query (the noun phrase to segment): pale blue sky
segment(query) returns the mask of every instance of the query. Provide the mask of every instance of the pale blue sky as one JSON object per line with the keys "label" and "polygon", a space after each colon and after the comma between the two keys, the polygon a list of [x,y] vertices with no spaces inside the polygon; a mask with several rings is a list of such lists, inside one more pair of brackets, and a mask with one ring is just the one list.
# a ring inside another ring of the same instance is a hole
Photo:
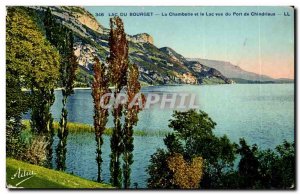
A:
{"label": "pale blue sky", "polygon": [[[196,57],[210,59],[229,61],[241,67],[246,70],[269,75],[276,78],[283,77],[293,78],[294,68],[294,14],[293,9],[289,7],[84,7],[94,15],[96,12],[100,13],[104,13],[104,17],[96,17],[100,24],[108,28],[109,26],[109,13],[124,13],[135,12],[152,12],[160,15],[155,15],[151,17],[137,17],[131,16],[121,17],[124,22],[126,32],[132,35],[145,32],[151,35],[154,39],[154,44],[158,47],[169,46],[179,53],[186,57]],[[275,12],[277,16],[185,16],[162,17],[160,13],[168,13],[170,12],[188,12],[217,13],[250,12]],[[290,16],[284,16],[284,12],[288,12]]]}

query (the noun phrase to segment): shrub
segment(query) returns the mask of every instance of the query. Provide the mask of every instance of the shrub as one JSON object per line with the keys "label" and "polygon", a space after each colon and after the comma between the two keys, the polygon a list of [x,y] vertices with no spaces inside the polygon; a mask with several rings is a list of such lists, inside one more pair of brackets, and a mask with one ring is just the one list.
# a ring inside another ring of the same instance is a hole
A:
{"label": "shrub", "polygon": [[199,184],[203,175],[203,158],[201,157],[197,157],[193,158],[191,162],[186,161],[181,154],[177,153],[167,159],[168,166],[170,170],[174,173],[173,176],[173,180],[174,184],[183,189],[194,189],[199,188]]}
{"label": "shrub", "polygon": [[27,145],[27,146],[24,153],[22,154],[22,158],[23,160],[32,164],[44,166],[50,161],[47,161],[47,151],[46,147],[49,146],[50,143],[45,136],[39,135],[37,135],[33,137],[29,145]]}

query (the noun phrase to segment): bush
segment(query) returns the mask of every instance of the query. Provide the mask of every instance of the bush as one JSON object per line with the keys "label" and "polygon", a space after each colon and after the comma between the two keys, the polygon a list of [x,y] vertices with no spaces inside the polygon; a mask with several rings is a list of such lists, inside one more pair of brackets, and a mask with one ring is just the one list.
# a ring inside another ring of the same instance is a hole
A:
{"label": "bush", "polygon": [[173,173],[173,178],[172,182],[177,186],[182,189],[192,189],[199,188],[199,184],[201,179],[203,175],[203,160],[201,157],[197,157],[193,158],[191,162],[186,161],[181,154],[177,153],[167,159],[168,167],[174,174]]}
{"label": "bush", "polygon": [[47,153],[46,148],[49,144],[50,142],[47,141],[45,136],[33,134],[30,128],[26,128],[26,126],[24,125],[20,125],[21,130],[20,131],[16,130],[16,128],[11,127],[7,126],[6,135],[6,143],[7,157],[10,157],[15,159],[20,160],[34,164],[44,166],[46,166],[47,162],[46,153]]}
{"label": "bush", "polygon": [[45,165],[48,164],[49,161],[47,161],[47,145],[48,147],[50,143],[45,136],[39,135],[37,135],[32,138],[31,142],[26,148],[22,158],[23,160],[32,164],[43,166],[47,166]]}
{"label": "bush", "polygon": [[24,152],[25,147],[20,137],[20,130],[17,128],[21,127],[20,128],[24,127],[22,125],[16,126],[9,124],[7,124],[6,129],[6,155],[7,157],[11,157],[17,159],[21,159],[22,155]]}
{"label": "bush", "polygon": [[148,188],[157,189],[168,189],[177,188],[173,181],[172,182],[173,177],[173,173],[168,167],[167,159],[171,156],[171,154],[162,149],[158,149],[151,157],[150,162],[150,164],[147,169],[148,174],[150,175],[147,181],[148,187]]}

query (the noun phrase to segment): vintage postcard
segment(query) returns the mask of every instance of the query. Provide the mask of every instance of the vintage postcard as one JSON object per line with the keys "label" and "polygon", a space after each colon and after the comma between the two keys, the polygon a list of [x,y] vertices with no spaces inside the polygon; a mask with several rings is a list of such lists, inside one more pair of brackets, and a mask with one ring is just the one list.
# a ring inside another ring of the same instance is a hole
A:
{"label": "vintage postcard", "polygon": [[184,6],[50,6],[6,6],[6,184],[8,189],[175,189],[208,190],[292,190],[296,189],[295,156],[295,24],[295,7],[276,6],[272,7],[246,6],[232,7]]}

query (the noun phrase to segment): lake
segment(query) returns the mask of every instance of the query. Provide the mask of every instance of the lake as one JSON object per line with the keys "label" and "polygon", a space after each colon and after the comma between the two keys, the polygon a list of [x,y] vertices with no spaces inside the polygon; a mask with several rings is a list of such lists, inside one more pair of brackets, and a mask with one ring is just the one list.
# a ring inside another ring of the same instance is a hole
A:
{"label": "lake", "polygon": [[[222,135],[226,134],[232,141],[238,142],[239,138],[244,137],[249,144],[256,144],[261,148],[274,148],[284,140],[294,141],[294,84],[232,84],[230,85],[212,85],[194,86],[190,85],[174,86],[156,86],[143,88],[143,93],[183,92],[195,93],[201,110],[205,111],[217,124],[215,131],[216,135]],[[79,134],[69,134],[67,147],[68,151],[67,156],[67,171],[89,179],[96,180],[97,172],[97,166],[95,160],[95,153],[96,145],[93,133],[81,133]],[[136,182],[140,188],[146,187],[147,173],[144,171],[149,163],[150,156],[155,152],[157,148],[164,148],[163,137],[135,137],[134,142],[135,147],[134,154],[134,162],[132,166],[132,184]],[[93,124],[93,106],[91,94],[91,90],[76,90],[74,95],[69,98],[67,105],[69,116],[69,121],[82,123]],[[164,110],[152,108],[154,109],[143,110],[139,115],[139,123],[135,128],[141,130],[169,130],[168,123],[171,117],[173,110],[169,109]],[[109,137],[105,136],[103,148],[103,176],[105,182],[109,182]],[[55,120],[59,120],[61,108],[61,91],[55,91],[56,100],[52,108],[52,112]],[[107,126],[112,127],[112,119],[110,119]]]}

